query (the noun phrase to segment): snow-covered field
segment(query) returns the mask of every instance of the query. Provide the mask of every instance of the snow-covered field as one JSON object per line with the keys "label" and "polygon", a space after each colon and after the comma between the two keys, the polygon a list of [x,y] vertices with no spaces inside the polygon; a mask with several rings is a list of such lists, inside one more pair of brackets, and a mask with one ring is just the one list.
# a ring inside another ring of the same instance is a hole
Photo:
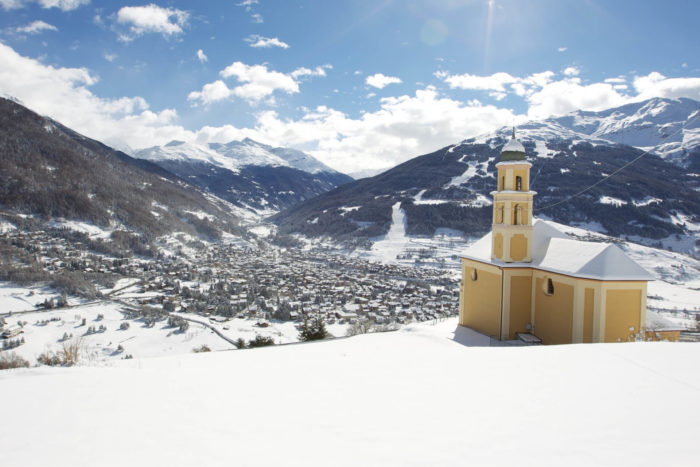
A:
{"label": "snow-covered field", "polygon": [[366,335],[312,344],[120,361],[113,367],[35,368],[0,372],[0,395],[5,423],[1,424],[2,464],[15,466],[180,465],[365,465],[509,465],[697,465],[700,376],[696,363],[700,357],[700,345],[661,343],[599,344],[514,348],[470,347],[480,342],[452,319],[435,325],[413,324],[398,332]]}

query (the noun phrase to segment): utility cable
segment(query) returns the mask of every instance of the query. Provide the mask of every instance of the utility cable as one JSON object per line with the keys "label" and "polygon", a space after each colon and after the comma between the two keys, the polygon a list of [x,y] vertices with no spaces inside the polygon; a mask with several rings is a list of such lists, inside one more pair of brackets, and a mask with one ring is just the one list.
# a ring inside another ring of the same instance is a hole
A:
{"label": "utility cable", "polygon": [[[533,211],[539,211],[550,208],[569,201],[579,196],[606,181],[627,167],[633,164],[646,155],[650,153],[651,149],[650,148],[634,159],[620,167],[611,173],[607,175],[595,183],[564,199],[551,204],[533,209]],[[696,111],[679,129],[662,139],[662,142],[674,136],[684,130],[689,123],[700,115],[700,111]]]}

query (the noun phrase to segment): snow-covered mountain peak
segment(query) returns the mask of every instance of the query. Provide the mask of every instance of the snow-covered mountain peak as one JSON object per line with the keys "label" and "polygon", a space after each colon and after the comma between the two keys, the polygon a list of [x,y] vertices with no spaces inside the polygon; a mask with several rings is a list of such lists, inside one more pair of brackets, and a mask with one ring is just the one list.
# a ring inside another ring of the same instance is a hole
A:
{"label": "snow-covered mountain peak", "polygon": [[[690,164],[689,154],[700,146],[700,102],[684,98],[674,99],[654,98],[643,102],[632,103],[602,111],[575,111],[568,114],[539,121],[531,121],[517,127],[517,136],[524,144],[529,141],[540,142],[556,140],[584,141],[593,144],[623,144],[650,151],[673,162],[686,167]],[[511,127],[503,127],[496,131],[487,133],[462,142],[488,144],[494,148],[505,143],[510,136]]]}
{"label": "snow-covered mountain peak", "polygon": [[253,166],[290,167],[314,174],[321,172],[335,173],[335,171],[311,156],[295,149],[269,146],[248,138],[239,141],[235,140],[227,143],[206,143],[186,142],[174,140],[162,146],[156,146],[139,150],[134,153],[135,157],[155,161],[169,160],[187,162],[206,162],[236,172],[243,166]]}

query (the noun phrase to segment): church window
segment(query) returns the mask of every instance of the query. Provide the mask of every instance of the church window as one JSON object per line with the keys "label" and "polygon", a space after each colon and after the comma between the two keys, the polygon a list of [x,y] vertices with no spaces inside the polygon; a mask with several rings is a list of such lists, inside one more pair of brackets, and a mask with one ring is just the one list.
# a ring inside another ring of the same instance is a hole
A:
{"label": "church window", "polygon": [[520,209],[521,209],[519,205],[515,205],[513,213],[513,225],[518,225],[519,223],[519,217]]}
{"label": "church window", "polygon": [[476,269],[473,269],[471,273],[471,280],[473,281],[477,281],[478,277],[478,274]]}
{"label": "church window", "polygon": [[522,177],[520,176],[516,176],[516,188],[514,188],[518,191],[522,191]]}
{"label": "church window", "polygon": [[554,294],[554,286],[553,282],[551,278],[547,278],[545,290],[545,294],[550,296]]}
{"label": "church window", "polygon": [[496,216],[496,223],[501,224],[503,223],[504,213],[504,207],[501,205],[497,207]]}

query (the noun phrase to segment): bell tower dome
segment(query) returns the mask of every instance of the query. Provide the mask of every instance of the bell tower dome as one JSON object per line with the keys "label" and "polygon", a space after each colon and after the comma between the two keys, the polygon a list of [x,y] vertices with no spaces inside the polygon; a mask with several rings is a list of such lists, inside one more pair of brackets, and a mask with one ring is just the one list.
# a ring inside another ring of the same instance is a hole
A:
{"label": "bell tower dome", "polygon": [[532,262],[532,215],[533,197],[537,193],[529,189],[531,163],[526,160],[525,148],[515,136],[515,128],[513,128],[512,138],[502,147],[500,162],[496,163],[497,173],[497,190],[491,193],[494,199],[493,204],[492,239],[492,259],[508,262]]}

